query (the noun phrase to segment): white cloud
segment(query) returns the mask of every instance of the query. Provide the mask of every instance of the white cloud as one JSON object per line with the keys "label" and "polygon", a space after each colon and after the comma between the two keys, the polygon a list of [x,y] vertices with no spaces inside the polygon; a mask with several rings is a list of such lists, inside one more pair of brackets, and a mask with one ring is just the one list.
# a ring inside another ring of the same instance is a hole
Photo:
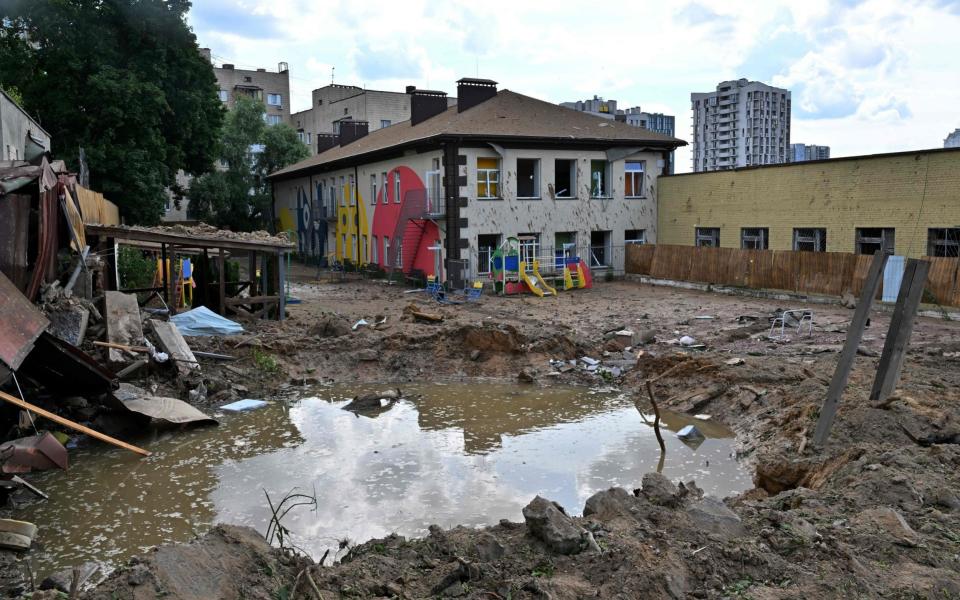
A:
{"label": "white cloud", "polygon": [[[399,90],[409,84],[454,92],[456,78],[475,75],[492,78],[507,88],[556,103],[600,95],[618,100],[621,106],[639,106],[675,114],[678,138],[690,139],[690,92],[711,90],[722,80],[745,77],[789,87],[794,93],[792,141],[831,145],[836,156],[938,146],[947,132],[960,125],[960,77],[956,75],[955,57],[960,55],[960,10],[945,0],[893,0],[733,3],[717,0],[698,0],[682,4],[615,1],[599,6],[580,3],[490,1],[486,3],[409,1],[317,2],[305,0],[215,0],[193,21],[201,45],[212,46],[214,53],[240,65],[272,67],[282,60],[290,64],[294,110],[309,107],[310,89],[329,83],[331,67],[336,67],[336,82]],[[678,150],[678,168],[689,170],[689,149]],[[231,21],[238,24],[238,30],[229,34]],[[218,9],[225,15],[220,22],[214,17]],[[250,17],[239,19],[232,9]]]}

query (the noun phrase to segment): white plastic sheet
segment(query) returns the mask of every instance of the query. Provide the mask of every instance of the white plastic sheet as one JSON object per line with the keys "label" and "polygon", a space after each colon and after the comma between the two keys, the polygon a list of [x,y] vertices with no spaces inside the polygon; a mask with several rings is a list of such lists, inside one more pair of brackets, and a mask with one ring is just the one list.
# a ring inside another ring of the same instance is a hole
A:
{"label": "white plastic sheet", "polygon": [[170,322],[174,323],[183,336],[233,335],[243,332],[243,327],[239,324],[215,313],[204,307],[199,307],[171,317]]}

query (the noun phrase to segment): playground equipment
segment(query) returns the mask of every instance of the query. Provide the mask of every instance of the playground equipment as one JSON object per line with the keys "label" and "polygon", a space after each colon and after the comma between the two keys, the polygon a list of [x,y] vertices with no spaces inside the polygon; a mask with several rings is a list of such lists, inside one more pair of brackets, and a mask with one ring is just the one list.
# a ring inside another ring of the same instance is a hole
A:
{"label": "playground equipment", "polygon": [[535,260],[532,263],[532,269],[528,274],[525,262],[520,262],[519,267],[519,273],[521,280],[525,283],[528,290],[534,294],[540,297],[547,295],[557,295],[556,289],[550,286],[543,278],[539,272],[539,261]]}
{"label": "playground equipment", "polygon": [[592,275],[586,264],[578,257],[568,257],[564,259],[563,275],[564,283],[564,290],[568,290],[576,288],[581,289],[588,288],[592,288]]}

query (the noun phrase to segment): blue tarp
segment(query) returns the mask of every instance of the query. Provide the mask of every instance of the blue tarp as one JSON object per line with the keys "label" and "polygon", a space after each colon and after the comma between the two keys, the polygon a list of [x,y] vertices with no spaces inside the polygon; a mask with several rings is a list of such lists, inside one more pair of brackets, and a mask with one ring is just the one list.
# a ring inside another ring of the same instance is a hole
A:
{"label": "blue tarp", "polygon": [[232,335],[243,332],[243,327],[239,324],[214,313],[205,307],[199,307],[171,317],[170,322],[174,323],[181,334],[185,336]]}

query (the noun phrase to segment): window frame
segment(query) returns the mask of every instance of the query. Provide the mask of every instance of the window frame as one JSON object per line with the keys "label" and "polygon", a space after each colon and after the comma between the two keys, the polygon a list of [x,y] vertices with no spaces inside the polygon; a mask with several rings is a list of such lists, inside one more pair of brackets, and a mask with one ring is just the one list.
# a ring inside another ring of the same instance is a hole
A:
{"label": "window frame", "polygon": [[[624,245],[629,245],[633,244],[638,245],[642,245],[646,244],[646,229],[635,229],[633,230],[624,230]],[[628,238],[628,232],[639,232],[639,237],[634,237]]]}
{"label": "window frame", "polygon": [[[540,183],[541,175],[541,160],[538,158],[518,158],[516,160],[516,198],[519,200],[537,200],[541,199],[541,187]],[[533,168],[532,181],[532,195],[520,195],[520,167],[521,161],[532,163]]]}
{"label": "window frame", "polygon": [[[493,255],[502,242],[502,234],[477,234],[477,275],[489,275],[492,271],[492,261]],[[496,243],[492,246],[485,246],[481,245],[481,238],[496,238]],[[485,250],[489,250],[486,257],[482,256]]]}
{"label": "window frame", "polygon": [[[578,197],[577,188],[577,159],[570,159],[559,158],[554,160],[554,198],[559,199],[575,199]],[[568,164],[566,168],[569,181],[566,191],[568,195],[561,195],[559,192],[559,187],[557,179],[557,172],[559,174],[558,163],[564,162]]]}
{"label": "window frame", "polygon": [[[741,249],[764,250],[769,249],[769,227],[742,227],[740,239],[741,243]],[[759,242],[762,247],[757,247],[747,244],[755,244]],[[748,235],[748,231],[753,233]]]}
{"label": "window frame", "polygon": [[380,129],[388,127],[392,125],[392,120],[388,119],[381,119],[380,122]]}
{"label": "window frame", "polygon": [[[942,227],[940,228],[928,228],[928,240],[927,255],[931,257],[943,257],[952,258],[960,256],[960,227]],[[936,252],[938,248],[952,248],[954,252],[940,253]],[[935,232],[941,232],[943,237],[934,238]]]}
{"label": "window frame", "polygon": [[350,206],[356,206],[357,202],[356,177],[352,174],[348,174],[349,196],[349,200]]}
{"label": "window frame", "polygon": [[401,180],[400,176],[399,171],[394,171],[392,175],[393,179],[394,193],[394,204],[401,204],[402,198]]}
{"label": "window frame", "polygon": [[[797,228],[793,228],[793,240],[792,247],[793,251],[818,252],[825,252],[827,241],[827,229],[815,227],[801,227]],[[811,244],[813,249],[801,249],[799,244]],[[810,235],[802,235],[802,232],[810,232]]]}
{"label": "window frame", "polygon": [[389,204],[388,183],[388,172],[381,172],[382,177],[381,180],[382,184],[383,204]]}
{"label": "window frame", "polygon": [[[591,230],[589,265],[592,268],[613,268],[612,264],[613,234],[612,230]],[[595,248],[602,248],[603,262],[596,260],[597,265],[594,262],[596,255]],[[601,234],[603,239],[602,246],[594,245],[594,234]]]}
{"label": "window frame", "polygon": [[379,256],[379,245],[380,241],[377,235],[372,235],[370,248],[371,254],[371,258],[370,262],[373,264],[380,265]]}
{"label": "window frame", "polygon": [[[695,234],[694,247],[720,247],[720,227],[701,227],[697,226],[695,229]],[[701,243],[709,240],[710,244]]]}
{"label": "window frame", "polygon": [[340,207],[347,207],[346,186],[346,177],[342,175],[339,178],[339,184],[338,193],[340,200]]}
{"label": "window frame", "polygon": [[[501,179],[500,174],[502,163],[501,159],[497,157],[478,156],[476,164],[476,196],[478,200],[497,200],[501,199]],[[481,170],[480,165],[480,160],[491,160],[496,161],[496,169],[485,168]],[[480,196],[480,190],[481,184],[484,185],[488,195]],[[495,186],[495,195],[489,195],[491,186]],[[493,180],[490,179],[493,174]]]}
{"label": "window frame", "polygon": [[229,100],[229,92],[230,91],[222,89],[218,90],[218,97],[221,102],[228,102]]}
{"label": "window frame", "polygon": [[[603,159],[590,159],[590,170],[589,191],[591,199],[613,199],[612,180],[612,165],[611,161]],[[594,163],[603,163],[604,167],[602,172],[605,186],[608,188],[603,190],[601,185],[599,189],[595,188],[594,181],[594,175],[596,172],[594,169]],[[594,194],[596,190],[599,194]]]}
{"label": "window frame", "polygon": [[[278,93],[267,93],[267,100],[266,105],[274,107],[282,107],[282,94]],[[274,102],[273,100],[277,100]]]}
{"label": "window frame", "polygon": [[371,199],[370,204],[375,206],[378,202],[377,195],[377,174],[374,173],[370,175],[371,187]]}
{"label": "window frame", "polygon": [[[856,227],[854,241],[854,253],[860,255],[872,255],[874,252],[864,252],[862,246],[865,244],[874,245],[879,244],[881,250],[885,249],[887,254],[895,254],[895,228],[891,227]],[[880,237],[866,235],[866,232],[876,230],[880,232]]]}
{"label": "window frame", "polygon": [[[646,160],[626,160],[624,168],[624,197],[630,199],[646,199]],[[633,164],[636,164],[640,166],[639,170],[630,170],[628,166]],[[639,174],[639,188],[640,194],[636,195],[637,187],[636,175]],[[630,182],[630,189],[635,193],[631,194],[626,193],[628,188],[627,183],[628,179]]]}

